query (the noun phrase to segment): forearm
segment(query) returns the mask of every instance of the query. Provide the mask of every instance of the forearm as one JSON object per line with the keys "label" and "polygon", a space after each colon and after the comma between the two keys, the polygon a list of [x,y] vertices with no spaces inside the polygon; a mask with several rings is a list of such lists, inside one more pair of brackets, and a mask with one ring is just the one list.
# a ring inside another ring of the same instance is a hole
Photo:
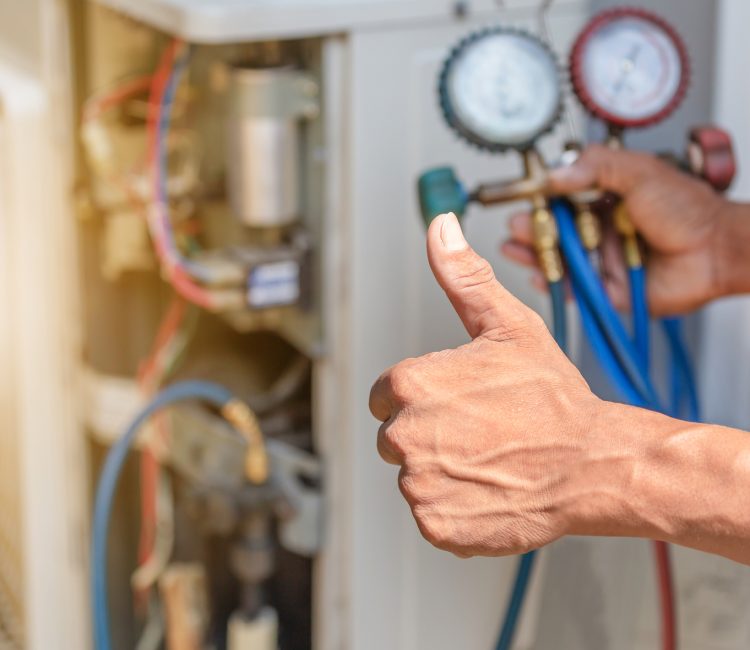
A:
{"label": "forearm", "polygon": [[719,225],[716,241],[715,257],[716,261],[716,278],[717,292],[719,296],[724,296],[750,293],[750,205],[727,202],[718,219]]}
{"label": "forearm", "polygon": [[571,518],[571,534],[642,537],[661,540],[721,555],[750,566],[750,434],[722,427],[681,422],[655,413],[619,405],[605,404],[600,415],[594,418],[592,436],[608,436],[614,443],[611,453],[603,455],[592,464],[588,475],[595,478],[587,496],[582,490]]}

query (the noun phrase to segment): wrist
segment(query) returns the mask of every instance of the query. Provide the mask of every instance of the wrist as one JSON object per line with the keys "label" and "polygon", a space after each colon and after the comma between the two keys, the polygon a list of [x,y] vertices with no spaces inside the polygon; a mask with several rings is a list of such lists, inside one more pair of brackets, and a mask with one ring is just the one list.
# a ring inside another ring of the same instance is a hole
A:
{"label": "wrist", "polygon": [[722,297],[750,292],[750,207],[746,205],[725,201],[717,216],[717,227],[714,250],[712,252],[715,268],[714,274],[716,297]]}
{"label": "wrist", "polygon": [[590,419],[585,457],[571,482],[566,514],[566,534],[656,539],[722,555],[749,565],[750,511],[747,507],[747,487],[750,483],[750,446],[747,433],[718,426],[682,422],[658,413],[627,406],[602,402]]}
{"label": "wrist", "polygon": [[573,517],[570,534],[619,537],[637,537],[674,542],[682,538],[689,523],[691,505],[683,490],[696,476],[697,465],[691,455],[696,451],[695,442],[686,445],[684,441],[690,436],[689,429],[697,426],[673,419],[656,412],[624,405],[604,402],[591,421],[589,434],[592,444],[583,471],[579,472],[579,500]]}
{"label": "wrist", "polygon": [[634,537],[644,537],[656,539],[672,539],[669,526],[662,518],[654,500],[654,492],[650,477],[661,475],[662,449],[665,436],[669,436],[674,421],[658,413],[615,403],[601,402],[593,413],[588,414],[585,452],[571,487],[570,507],[566,513],[567,533],[572,535]]}

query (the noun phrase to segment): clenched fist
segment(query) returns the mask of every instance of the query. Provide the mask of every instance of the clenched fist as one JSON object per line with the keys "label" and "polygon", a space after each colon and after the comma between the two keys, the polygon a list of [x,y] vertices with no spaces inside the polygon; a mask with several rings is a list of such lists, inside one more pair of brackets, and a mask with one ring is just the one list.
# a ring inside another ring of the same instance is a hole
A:
{"label": "clenched fist", "polygon": [[463,557],[517,554],[546,545],[565,534],[587,531],[588,514],[597,497],[597,476],[606,473],[602,462],[638,455],[635,439],[626,434],[603,430],[597,425],[604,403],[593,395],[583,378],[555,343],[541,318],[504,289],[497,281],[489,264],[469,247],[453,214],[437,217],[428,231],[428,255],[432,270],[473,340],[461,347],[402,362],[384,373],[371,388],[370,411],[383,423],[378,434],[378,451],[387,462],[401,466],[398,483],[424,537],[437,547]]}

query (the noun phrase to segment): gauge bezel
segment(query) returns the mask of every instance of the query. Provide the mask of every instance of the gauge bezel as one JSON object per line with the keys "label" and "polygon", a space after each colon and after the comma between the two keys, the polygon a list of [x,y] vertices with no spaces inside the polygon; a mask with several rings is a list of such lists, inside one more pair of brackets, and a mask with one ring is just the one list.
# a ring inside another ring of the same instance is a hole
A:
{"label": "gauge bezel", "polygon": [[[570,76],[573,89],[580,102],[590,114],[612,126],[619,128],[641,128],[658,124],[672,115],[680,106],[686,97],[690,82],[691,72],[690,60],[686,44],[677,30],[660,15],[645,9],[633,7],[621,7],[601,12],[593,17],[577,38],[570,55]],[[679,85],[674,95],[667,105],[651,115],[630,120],[614,114],[596,102],[589,90],[583,73],[585,50],[597,32],[604,27],[622,18],[635,18],[649,22],[664,32],[672,42],[677,52],[681,66],[681,75]]]}
{"label": "gauge bezel", "polygon": [[[454,46],[443,64],[438,83],[439,102],[445,121],[459,136],[472,145],[489,152],[500,153],[515,150],[523,152],[533,148],[540,138],[554,129],[560,120],[564,104],[564,89],[562,69],[559,59],[547,43],[526,30],[510,27],[496,26],[481,29],[471,33]],[[558,94],[557,106],[552,116],[545,125],[538,130],[533,137],[524,141],[511,143],[503,142],[494,142],[480,136],[464,125],[453,110],[448,89],[448,77],[453,64],[466,49],[482,39],[499,34],[519,36],[533,42],[549,55],[550,61],[557,72]]]}

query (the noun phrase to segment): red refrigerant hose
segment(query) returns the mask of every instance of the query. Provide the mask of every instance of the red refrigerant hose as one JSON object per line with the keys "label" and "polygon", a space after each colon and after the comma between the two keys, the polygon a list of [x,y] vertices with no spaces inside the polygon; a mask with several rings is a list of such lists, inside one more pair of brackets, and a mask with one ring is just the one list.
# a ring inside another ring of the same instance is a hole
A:
{"label": "red refrigerant hose", "polygon": [[661,615],[662,622],[661,626],[662,644],[663,650],[677,650],[676,605],[676,600],[675,596],[669,545],[662,541],[654,541],[654,548],[659,588]]}

